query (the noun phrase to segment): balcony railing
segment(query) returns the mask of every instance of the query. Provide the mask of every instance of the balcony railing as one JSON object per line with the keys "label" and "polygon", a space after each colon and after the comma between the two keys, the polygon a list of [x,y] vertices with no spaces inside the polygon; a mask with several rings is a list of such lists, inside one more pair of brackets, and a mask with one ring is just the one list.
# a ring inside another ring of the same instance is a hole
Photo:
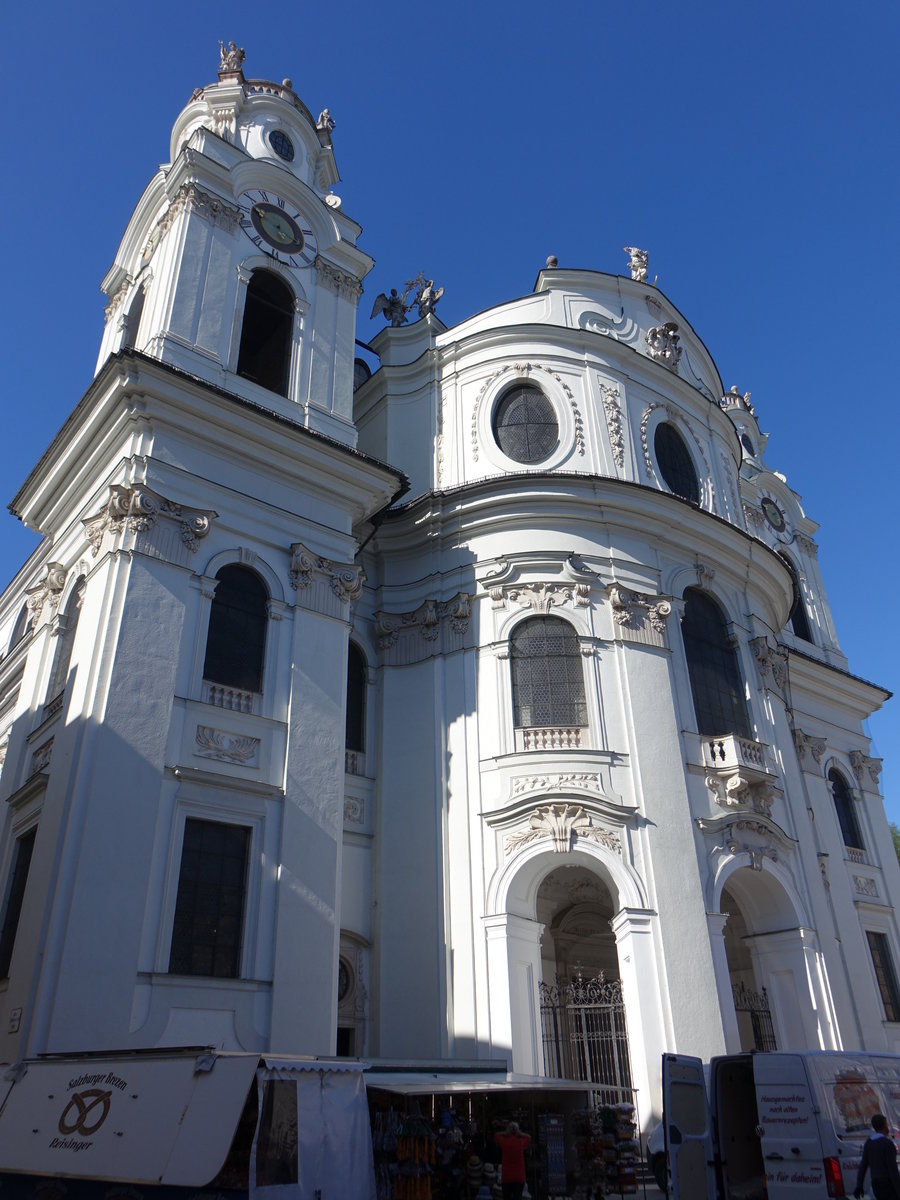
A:
{"label": "balcony railing", "polygon": [[849,861],[859,865],[868,865],[868,857],[865,850],[858,848],[845,846],[844,848],[846,859]]}
{"label": "balcony railing", "polygon": [[712,737],[704,737],[702,743],[704,763],[708,768],[724,771],[746,769],[756,773],[769,774],[765,753],[765,746],[750,739],[731,734]]}
{"label": "balcony railing", "polygon": [[255,711],[258,693],[251,692],[214,683],[203,680],[203,701],[222,709],[244,713],[251,713]]}
{"label": "balcony railing", "polygon": [[516,737],[517,749],[528,751],[532,750],[577,749],[581,748],[583,743],[583,729],[579,727],[534,727],[516,729]]}

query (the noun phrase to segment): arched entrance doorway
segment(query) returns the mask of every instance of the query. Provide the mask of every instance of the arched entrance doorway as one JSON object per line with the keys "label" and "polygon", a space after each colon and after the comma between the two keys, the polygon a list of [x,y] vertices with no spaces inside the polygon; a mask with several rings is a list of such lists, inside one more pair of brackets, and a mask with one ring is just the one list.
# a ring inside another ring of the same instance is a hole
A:
{"label": "arched entrance doorway", "polygon": [[[612,1092],[632,1087],[632,1079],[626,1019],[620,979],[616,942],[610,923],[616,912],[610,888],[599,874],[578,865],[555,868],[543,880],[537,892],[537,919],[543,927],[541,939],[542,980],[539,989],[545,1073],[554,1077],[580,1079],[608,1084]],[[609,1100],[628,1098],[610,1095]]]}
{"label": "arched entrance doorway", "polygon": [[837,1048],[833,1008],[824,960],[815,933],[805,920],[803,904],[786,872],[768,862],[743,861],[739,861],[720,883],[719,911],[724,915],[723,946],[730,996],[720,995],[723,1014],[733,1006],[734,1022],[729,1049],[752,1050]]}

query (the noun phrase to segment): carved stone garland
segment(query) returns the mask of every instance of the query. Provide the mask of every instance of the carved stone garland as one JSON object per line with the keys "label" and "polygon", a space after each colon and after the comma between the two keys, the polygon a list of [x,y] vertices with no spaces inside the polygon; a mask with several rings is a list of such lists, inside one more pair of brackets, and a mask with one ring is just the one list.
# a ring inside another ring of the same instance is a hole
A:
{"label": "carved stone garland", "polygon": [[610,442],[614,462],[621,470],[624,466],[625,438],[624,439],[622,410],[620,404],[620,394],[618,385],[612,386],[601,382],[599,386],[605,411]]}
{"label": "carved stone garland", "polygon": [[506,840],[506,853],[511,854],[531,842],[547,838],[552,838],[554,853],[567,853],[578,838],[594,842],[619,855],[622,853],[621,840],[617,834],[593,823],[591,816],[580,806],[563,803],[541,806],[530,815],[528,829],[509,835]]}
{"label": "carved stone garland", "polygon": [[562,389],[570,403],[572,409],[575,427],[575,442],[578,455],[585,456],[585,444],[583,420],[571,388],[557,372],[538,364],[526,363],[507,364],[489,377],[482,386],[475,401],[472,414],[471,435],[473,461],[477,462],[479,458],[478,417],[485,393],[497,379],[506,374],[512,374],[520,378],[525,378],[533,372],[542,372],[552,377]]}

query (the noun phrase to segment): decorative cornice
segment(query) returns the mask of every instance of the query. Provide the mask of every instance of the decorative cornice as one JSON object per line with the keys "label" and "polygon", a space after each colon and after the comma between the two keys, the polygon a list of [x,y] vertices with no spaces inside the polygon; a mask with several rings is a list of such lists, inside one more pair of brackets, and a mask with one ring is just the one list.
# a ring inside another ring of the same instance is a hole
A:
{"label": "decorative cornice", "polygon": [[353,300],[357,300],[363,289],[359,280],[354,276],[340,271],[329,263],[318,254],[313,264],[316,271],[318,282],[325,287],[337,294]]}
{"label": "decorative cornice", "polygon": [[50,617],[56,613],[65,584],[67,573],[63,565],[58,562],[48,562],[38,583],[26,589],[27,605],[32,625],[36,626],[43,614],[46,606]]}
{"label": "decorative cornice", "polygon": [[816,764],[820,764],[826,748],[826,739],[811,736],[795,727],[792,731],[792,736],[799,759],[802,763],[807,753],[810,753]]}
{"label": "decorative cornice", "polygon": [[568,853],[576,839],[592,841],[619,855],[623,852],[619,835],[594,823],[591,816],[580,806],[560,803],[544,806],[534,811],[529,818],[529,828],[508,836],[506,840],[506,853],[511,854],[531,842],[548,838],[552,839],[554,853]]}
{"label": "decorative cornice", "polygon": [[83,521],[86,535],[94,557],[98,555],[105,533],[117,535],[124,533],[135,535],[145,534],[155,526],[161,518],[177,526],[180,543],[191,553],[195,553],[199,543],[209,532],[212,521],[218,514],[212,510],[200,510],[174,503],[141,483],[132,486],[110,485],[108,502],[100,513]]}
{"label": "decorative cornice", "polygon": [[870,757],[860,750],[852,750],[847,754],[857,779],[862,787],[865,782],[865,778],[867,774],[873,783],[878,786],[883,759]]}

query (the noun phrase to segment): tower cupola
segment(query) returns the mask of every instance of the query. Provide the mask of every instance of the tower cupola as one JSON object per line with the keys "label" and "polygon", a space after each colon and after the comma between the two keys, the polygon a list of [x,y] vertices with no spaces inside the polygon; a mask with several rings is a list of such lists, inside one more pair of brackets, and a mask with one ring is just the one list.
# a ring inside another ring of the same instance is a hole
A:
{"label": "tower cupola", "polygon": [[296,94],[289,78],[280,83],[244,77],[242,49],[222,43],[217,81],[195,91],[172,127],[169,163],[162,165],[142,195],[102,286],[110,299],[97,370],[110,354],[126,348],[140,351],[350,444],[356,441],[351,412],[356,308],[362,281],[373,261],[355,245],[362,228],[342,212],[340,199],[330,190],[340,181],[331,144],[335,123],[326,107],[316,119]]}

